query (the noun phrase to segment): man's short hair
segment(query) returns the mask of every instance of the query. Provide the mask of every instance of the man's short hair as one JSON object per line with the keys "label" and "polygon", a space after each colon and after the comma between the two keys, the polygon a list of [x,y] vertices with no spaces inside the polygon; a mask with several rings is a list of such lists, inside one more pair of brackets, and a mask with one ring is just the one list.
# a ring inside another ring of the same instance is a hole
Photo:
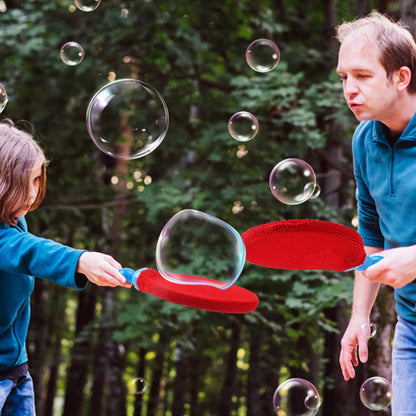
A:
{"label": "man's short hair", "polygon": [[384,15],[377,12],[373,12],[367,16],[350,22],[341,23],[337,28],[336,37],[341,44],[348,36],[353,35],[368,36],[369,40],[375,40],[379,48],[380,54],[380,62],[386,70],[387,77],[391,78],[393,72],[404,66],[408,67],[411,72],[411,79],[408,88],[408,92],[416,92],[416,44],[412,35],[406,27],[400,22],[395,22]]}

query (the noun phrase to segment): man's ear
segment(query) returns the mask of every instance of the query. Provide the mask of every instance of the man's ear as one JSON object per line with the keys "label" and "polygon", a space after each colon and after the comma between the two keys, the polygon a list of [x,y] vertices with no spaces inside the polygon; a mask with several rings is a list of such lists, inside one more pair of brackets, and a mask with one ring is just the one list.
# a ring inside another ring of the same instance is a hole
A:
{"label": "man's ear", "polygon": [[395,71],[393,76],[393,80],[395,81],[398,91],[402,91],[406,90],[411,80],[412,74],[410,68],[406,66],[402,66],[402,67]]}

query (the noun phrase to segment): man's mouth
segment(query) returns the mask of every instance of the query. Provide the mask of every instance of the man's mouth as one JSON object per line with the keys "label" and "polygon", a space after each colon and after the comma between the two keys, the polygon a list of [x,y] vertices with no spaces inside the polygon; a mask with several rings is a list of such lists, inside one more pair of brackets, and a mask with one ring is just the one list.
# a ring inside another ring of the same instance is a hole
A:
{"label": "man's mouth", "polygon": [[353,102],[349,103],[349,108],[350,106],[351,110],[354,110],[360,107],[361,105],[361,104]]}

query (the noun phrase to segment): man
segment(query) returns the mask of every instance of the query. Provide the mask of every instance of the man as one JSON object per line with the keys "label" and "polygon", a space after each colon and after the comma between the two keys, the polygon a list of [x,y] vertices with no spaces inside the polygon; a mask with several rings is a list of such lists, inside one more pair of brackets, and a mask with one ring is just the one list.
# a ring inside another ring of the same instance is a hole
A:
{"label": "man", "polygon": [[394,416],[416,416],[416,285],[413,281],[416,276],[416,45],[410,33],[401,25],[392,21],[378,13],[373,13],[368,16],[339,26],[337,32],[340,47],[337,71],[342,79],[344,96],[351,110],[360,122],[353,138],[354,175],[356,179],[359,227],[358,231],[363,239],[367,256],[379,252],[385,258],[363,272],[356,272],[351,320],[341,341],[340,365],[345,380],[353,378],[358,361],[366,362],[368,358],[367,337],[360,333],[360,327],[368,320],[381,283],[395,287],[396,310],[398,317],[393,347],[393,396],[392,411]]}

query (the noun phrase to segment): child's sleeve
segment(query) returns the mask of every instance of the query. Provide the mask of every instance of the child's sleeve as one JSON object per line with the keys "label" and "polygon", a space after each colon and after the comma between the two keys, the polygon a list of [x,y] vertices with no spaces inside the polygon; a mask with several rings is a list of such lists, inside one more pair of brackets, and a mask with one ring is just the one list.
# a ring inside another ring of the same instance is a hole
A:
{"label": "child's sleeve", "polygon": [[83,275],[76,273],[76,270],[79,258],[85,250],[80,250],[69,247],[51,240],[38,237],[26,231],[23,232],[16,227],[2,226],[0,229],[0,269],[12,273],[17,273],[35,276],[44,279],[52,281],[63,286],[79,289],[83,289],[88,282],[87,278]]}

